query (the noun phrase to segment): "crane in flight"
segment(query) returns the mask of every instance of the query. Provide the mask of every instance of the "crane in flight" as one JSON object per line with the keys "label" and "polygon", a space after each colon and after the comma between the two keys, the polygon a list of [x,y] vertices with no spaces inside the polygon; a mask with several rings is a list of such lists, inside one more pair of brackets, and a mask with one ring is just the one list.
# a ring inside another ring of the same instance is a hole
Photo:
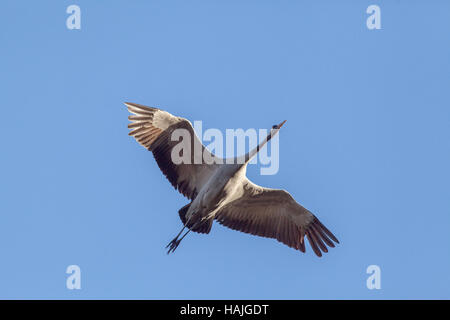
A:
{"label": "crane in flight", "polygon": [[[175,116],[163,110],[133,103],[125,102],[130,114],[129,135],[133,136],[140,144],[153,153],[155,159],[160,169],[176,190],[192,201],[178,211],[183,227],[176,237],[167,245],[168,253],[175,251],[184,237],[191,231],[209,234],[214,220],[223,225],[232,229],[264,237],[274,238],[292,248],[305,252],[305,235],[316,255],[321,257],[323,252],[329,252],[327,247],[334,247],[338,240],[319,220],[314,214],[296,202],[287,191],[262,187],[251,182],[246,176],[247,164],[272,137],[276,135],[285,122],[273,126],[266,138],[255,148],[239,158],[235,158],[232,164],[210,153],[197,137],[189,120]],[[202,162],[194,161],[194,152],[190,152],[190,161],[174,162],[172,158],[172,151],[179,142],[172,139],[172,133],[179,128],[189,133],[188,146],[193,150],[202,150],[201,155],[213,161]],[[187,229],[183,236],[180,235]]]}

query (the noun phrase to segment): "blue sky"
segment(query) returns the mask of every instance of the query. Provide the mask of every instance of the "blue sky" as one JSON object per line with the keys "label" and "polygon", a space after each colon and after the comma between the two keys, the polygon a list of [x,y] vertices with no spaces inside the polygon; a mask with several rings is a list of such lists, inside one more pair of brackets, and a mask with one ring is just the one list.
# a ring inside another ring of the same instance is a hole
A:
{"label": "blue sky", "polygon": [[[385,299],[450,298],[450,198],[448,193],[450,185],[450,41],[450,3],[443,1],[176,1],[73,1],[2,1],[0,8],[0,85],[2,94],[0,182],[0,298],[33,298],[240,299]],[[165,246],[182,227],[176,211],[188,202],[162,176],[151,154],[128,136],[125,100],[160,107],[179,116],[203,121],[203,128],[267,128],[285,119],[289,120],[280,132],[280,169],[277,175],[260,177],[258,165],[249,167],[248,177],[260,185],[286,189],[335,233],[342,243],[319,260],[308,246],[306,255],[271,240],[240,233],[215,224],[209,235],[190,234],[173,255],[166,255]],[[66,29],[66,8],[73,3],[81,7],[81,30]],[[81,266],[81,290],[66,289],[66,267],[73,264]],[[366,268],[374,264],[381,267],[381,290],[366,289]],[[366,8],[373,3],[381,7],[381,30],[368,30]]]}

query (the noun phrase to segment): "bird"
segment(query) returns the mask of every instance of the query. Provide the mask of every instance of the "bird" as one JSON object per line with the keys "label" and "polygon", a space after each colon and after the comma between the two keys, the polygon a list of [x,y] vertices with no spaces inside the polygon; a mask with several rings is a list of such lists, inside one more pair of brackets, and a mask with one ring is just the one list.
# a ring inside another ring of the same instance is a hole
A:
{"label": "bird", "polygon": [[[205,234],[210,232],[214,221],[231,229],[267,238],[273,238],[294,249],[306,253],[305,236],[316,256],[320,257],[339,242],[335,235],[329,231],[313,213],[296,202],[288,191],[263,187],[250,181],[246,176],[247,164],[271,138],[277,134],[286,121],[273,126],[265,139],[258,145],[240,158],[236,157],[232,163],[214,155],[203,145],[195,133],[191,122],[184,118],[175,116],[164,110],[135,103],[124,102],[130,114],[128,127],[130,130],[129,135],[135,138],[139,144],[152,152],[157,164],[162,172],[176,190],[191,201],[178,211],[183,227],[177,235],[166,247],[168,254],[175,251],[181,242],[190,231]],[[191,149],[200,148],[202,155],[214,161],[195,161],[192,151],[189,161],[173,161],[171,157],[172,151],[179,142],[171,137],[176,130],[182,130],[189,133],[187,144]],[[188,230],[182,236],[184,229]]]}

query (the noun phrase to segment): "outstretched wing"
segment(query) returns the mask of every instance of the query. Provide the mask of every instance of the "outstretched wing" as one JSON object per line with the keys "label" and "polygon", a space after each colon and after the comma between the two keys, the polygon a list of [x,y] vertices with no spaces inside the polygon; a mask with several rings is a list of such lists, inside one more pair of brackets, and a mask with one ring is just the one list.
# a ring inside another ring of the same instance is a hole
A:
{"label": "outstretched wing", "polygon": [[[196,135],[190,122],[186,119],[174,116],[167,112],[162,110],[128,102],[125,104],[132,115],[128,116],[131,122],[128,126],[131,130],[128,135],[133,136],[139,143],[153,153],[155,159],[159,167],[171,184],[185,196],[190,199],[194,199],[201,187],[207,182],[218,166],[221,160],[210,153],[202,144]],[[175,141],[172,141],[172,133],[178,129],[185,129],[188,134],[189,141],[183,141],[186,146],[190,148],[190,157],[189,161],[173,161],[172,156],[172,151],[175,146],[180,143],[180,137],[176,137]],[[207,164],[203,160],[203,156],[208,157]]]}
{"label": "outstretched wing", "polygon": [[254,184],[247,179],[243,183],[242,195],[237,199],[224,206],[214,217],[219,223],[232,229],[264,237],[274,238],[292,248],[305,252],[304,236],[306,235],[312,248],[317,256],[322,256],[322,252],[328,252],[327,246],[331,247],[335,246],[333,242],[339,243],[336,237],[309,211],[296,202],[293,198],[287,191],[283,190],[264,188]]}

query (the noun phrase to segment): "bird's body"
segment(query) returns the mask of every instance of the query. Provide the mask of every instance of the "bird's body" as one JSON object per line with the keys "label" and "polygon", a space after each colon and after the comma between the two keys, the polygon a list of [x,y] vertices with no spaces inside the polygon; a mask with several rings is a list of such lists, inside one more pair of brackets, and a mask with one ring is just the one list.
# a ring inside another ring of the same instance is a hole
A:
{"label": "bird's body", "polygon": [[[284,123],[273,127],[267,138],[255,148],[242,157],[231,162],[216,157],[205,148],[195,134],[190,122],[184,118],[176,117],[162,110],[131,103],[125,103],[132,115],[128,118],[133,122],[129,124],[130,134],[142,145],[153,153],[159,167],[174,187],[192,201],[178,211],[184,226],[180,233],[169,244],[169,252],[174,251],[188,232],[209,233],[214,220],[232,229],[266,237],[274,238],[295,249],[305,252],[304,237],[306,235],[315,253],[319,256],[328,251],[327,246],[334,247],[338,240],[312,213],[297,203],[287,191],[260,187],[247,180],[246,169],[249,161],[278,131]],[[172,160],[173,151],[178,143],[171,135],[178,132],[189,133],[188,146],[193,150],[201,150],[201,159],[197,159],[199,153],[191,152],[182,163]],[[179,239],[184,228],[188,228],[187,232]]]}
{"label": "bird's body", "polygon": [[206,184],[202,187],[190,206],[186,216],[187,220],[191,219],[194,213],[199,217],[204,218],[210,217],[213,218],[217,211],[219,209],[231,201],[238,190],[239,183],[242,178],[242,165],[224,165],[219,167],[209,179]]}

